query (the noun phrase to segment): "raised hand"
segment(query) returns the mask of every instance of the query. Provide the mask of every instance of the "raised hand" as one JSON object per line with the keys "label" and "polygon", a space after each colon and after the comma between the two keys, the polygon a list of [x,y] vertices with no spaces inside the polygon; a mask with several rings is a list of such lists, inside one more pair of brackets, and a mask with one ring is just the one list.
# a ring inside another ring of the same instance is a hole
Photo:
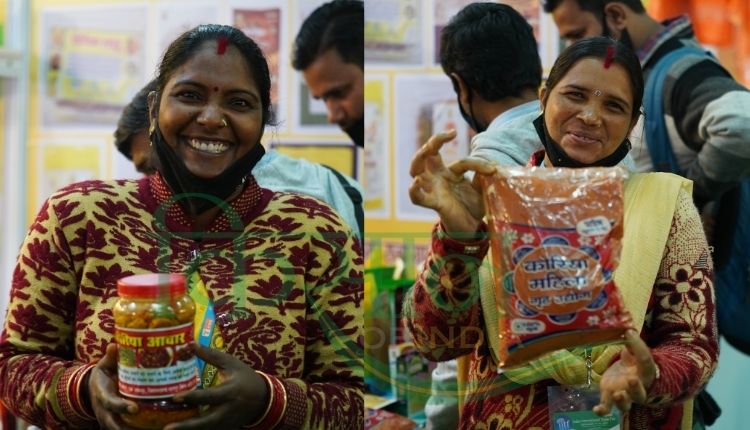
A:
{"label": "raised hand", "polygon": [[433,209],[439,214],[446,232],[457,234],[470,234],[476,232],[484,215],[484,206],[481,193],[478,184],[473,183],[464,177],[464,173],[468,171],[474,171],[481,174],[492,174],[495,170],[494,164],[479,159],[467,158],[457,161],[446,167],[439,152],[442,146],[455,138],[457,132],[454,130],[432,136],[417,152],[413,157],[410,168],[410,175],[414,178],[408,192],[412,202],[417,205]]}
{"label": "raised hand", "polygon": [[626,340],[625,347],[622,351],[620,359],[614,363],[605,371],[599,384],[601,396],[600,403],[592,409],[596,414],[602,416],[609,414],[613,403],[623,412],[629,411],[633,403],[645,403],[647,396],[647,392],[656,378],[657,368],[650,351],[648,347],[635,330],[629,328],[625,335]]}
{"label": "raised hand", "polygon": [[122,422],[118,415],[126,412],[137,413],[137,405],[133,402],[119,396],[116,380],[117,370],[117,344],[109,344],[106,349],[105,355],[91,371],[88,380],[88,395],[95,415],[99,424],[109,430],[125,430],[131,428]]}
{"label": "raised hand", "polygon": [[164,430],[183,430],[212,428],[217,429],[235,429],[254,422],[262,414],[269,402],[269,393],[264,379],[245,363],[228,353],[196,345],[196,355],[208,363],[212,364],[218,368],[223,382],[218,386],[175,394],[173,401],[197,405],[210,405],[209,409],[198,417],[167,425]]}

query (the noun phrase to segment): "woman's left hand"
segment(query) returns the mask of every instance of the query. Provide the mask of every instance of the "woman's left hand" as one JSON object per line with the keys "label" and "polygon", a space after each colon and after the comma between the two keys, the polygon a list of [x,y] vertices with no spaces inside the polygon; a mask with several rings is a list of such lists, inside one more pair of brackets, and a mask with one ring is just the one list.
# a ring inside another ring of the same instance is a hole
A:
{"label": "woman's left hand", "polygon": [[164,430],[183,430],[212,428],[217,429],[235,429],[254,422],[262,414],[269,402],[269,393],[264,379],[246,364],[228,353],[196,345],[196,355],[207,363],[212,364],[218,368],[222,375],[223,382],[219,385],[211,388],[201,389],[176,394],[172,399],[176,402],[198,405],[210,405],[209,409],[198,417],[167,425]]}
{"label": "woman's left hand", "polygon": [[656,378],[657,369],[649,348],[635,330],[629,329],[625,335],[626,341],[625,346],[618,361],[614,363],[605,371],[599,384],[600,392],[600,403],[592,409],[597,415],[602,416],[609,414],[613,403],[623,412],[629,411],[633,403],[645,403],[647,396],[647,392]]}

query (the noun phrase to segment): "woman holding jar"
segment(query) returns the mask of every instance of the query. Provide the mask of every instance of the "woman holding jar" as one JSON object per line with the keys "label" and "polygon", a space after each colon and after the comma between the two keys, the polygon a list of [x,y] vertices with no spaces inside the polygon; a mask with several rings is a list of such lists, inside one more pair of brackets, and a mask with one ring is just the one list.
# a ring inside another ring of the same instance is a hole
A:
{"label": "woman holding jar", "polygon": [[59,190],[43,206],[24,241],[14,274],[8,314],[0,342],[0,400],[18,417],[45,428],[103,427],[111,429],[125,428],[120,413],[137,413],[137,404],[117,394],[113,312],[119,280],[129,275],[157,272],[185,273],[189,291],[197,306],[195,322],[209,332],[204,346],[197,346],[196,355],[206,363],[200,376],[204,389],[177,394],[172,401],[204,407],[200,416],[167,426],[171,429],[216,428],[361,428],[363,417],[362,319],[362,257],[359,242],[334,210],[319,200],[291,193],[277,193],[259,187],[250,171],[265,152],[260,142],[265,126],[271,122],[269,71],[258,45],[234,27],[204,24],[181,35],[168,47],[158,70],[157,91],[149,95],[150,134],[159,165],[156,174],[134,181],[86,181]]}

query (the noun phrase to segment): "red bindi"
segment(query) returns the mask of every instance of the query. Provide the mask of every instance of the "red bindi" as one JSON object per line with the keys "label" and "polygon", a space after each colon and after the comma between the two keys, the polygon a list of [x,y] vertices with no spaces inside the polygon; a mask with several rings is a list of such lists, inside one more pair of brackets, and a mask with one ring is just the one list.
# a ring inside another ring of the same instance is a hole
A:
{"label": "red bindi", "polygon": [[606,55],[604,61],[604,68],[607,69],[610,67],[614,59],[614,47],[611,45],[607,47]]}
{"label": "red bindi", "polygon": [[226,51],[226,50],[228,43],[228,39],[223,36],[218,39],[217,52],[218,55],[223,55]]}

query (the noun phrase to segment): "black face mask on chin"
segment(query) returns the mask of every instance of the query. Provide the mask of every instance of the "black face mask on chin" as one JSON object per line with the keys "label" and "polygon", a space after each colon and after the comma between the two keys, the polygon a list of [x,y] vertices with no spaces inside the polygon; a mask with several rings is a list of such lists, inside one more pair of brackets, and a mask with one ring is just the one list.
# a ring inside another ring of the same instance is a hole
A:
{"label": "black face mask on chin", "polygon": [[[629,48],[635,53],[635,48],[632,40],[627,29],[623,29],[620,36],[619,41]],[[606,16],[603,16],[602,23],[603,29],[602,36],[605,37],[611,38],[611,33],[606,23]]]}
{"label": "black face mask on chin", "polygon": [[205,178],[199,177],[190,172],[184,162],[164,140],[159,128],[157,126],[150,137],[154,147],[157,160],[158,170],[184,209],[191,215],[198,215],[218,205],[213,198],[224,201],[244,185],[253,168],[265,153],[263,145],[258,141],[248,152],[217,176],[212,178]]}
{"label": "black face mask on chin", "polygon": [[593,167],[611,167],[615,166],[622,161],[631,149],[631,144],[627,138],[623,141],[613,153],[604,158],[589,164],[582,163],[568,156],[560,145],[552,139],[547,130],[543,114],[532,121],[545,149],[547,155],[554,167],[566,167],[570,168]]}
{"label": "black face mask on chin", "polygon": [[356,121],[350,126],[343,131],[354,141],[355,145],[364,148],[364,117],[362,117]]}
{"label": "black face mask on chin", "polygon": [[465,111],[460,101],[460,88],[456,80],[453,76],[450,76],[455,91],[457,95],[457,100],[460,113],[465,122],[477,133],[480,133],[486,130],[486,126],[480,124],[478,120],[474,117],[473,113],[472,104],[472,94],[470,90],[468,94],[469,114]]}
{"label": "black face mask on chin", "polygon": [[627,29],[623,29],[622,32],[620,39],[620,42],[627,46],[635,53],[635,49],[634,44],[631,38]]}

